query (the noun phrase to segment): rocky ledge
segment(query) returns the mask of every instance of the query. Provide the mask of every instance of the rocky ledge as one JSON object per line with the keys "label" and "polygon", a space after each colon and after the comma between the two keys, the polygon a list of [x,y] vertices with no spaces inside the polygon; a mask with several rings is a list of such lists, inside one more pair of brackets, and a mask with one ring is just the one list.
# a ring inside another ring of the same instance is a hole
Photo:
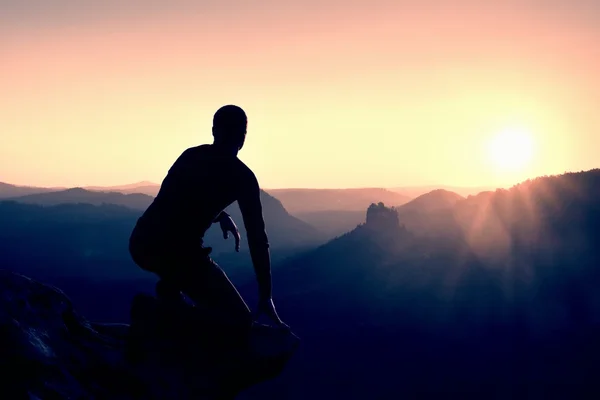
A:
{"label": "rocky ledge", "polygon": [[131,307],[131,324],[103,324],[90,322],[76,312],[68,297],[58,289],[9,271],[0,271],[0,368],[0,399],[232,399],[243,390],[257,383],[274,378],[281,372],[299,345],[299,339],[288,330],[255,324],[249,334],[242,335],[192,306],[175,308],[162,306],[154,297],[137,294]]}

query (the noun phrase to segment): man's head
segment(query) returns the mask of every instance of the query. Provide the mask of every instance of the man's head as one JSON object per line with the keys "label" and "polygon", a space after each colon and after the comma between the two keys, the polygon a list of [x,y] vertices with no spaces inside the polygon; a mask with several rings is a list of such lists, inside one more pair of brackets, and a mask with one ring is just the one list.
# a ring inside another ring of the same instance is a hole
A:
{"label": "man's head", "polygon": [[212,129],[215,144],[236,152],[240,150],[244,145],[247,128],[247,117],[244,111],[240,107],[233,105],[226,105],[217,110],[213,118],[213,125]]}

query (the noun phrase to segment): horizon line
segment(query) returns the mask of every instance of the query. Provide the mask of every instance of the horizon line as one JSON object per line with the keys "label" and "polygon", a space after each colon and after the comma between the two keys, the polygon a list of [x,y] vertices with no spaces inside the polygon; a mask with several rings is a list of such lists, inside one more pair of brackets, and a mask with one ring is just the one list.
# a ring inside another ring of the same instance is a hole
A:
{"label": "horizon line", "polygon": [[[477,185],[467,185],[463,186],[459,185],[441,184],[420,184],[422,185],[390,186],[368,186],[346,187],[261,187],[261,189],[266,191],[273,190],[383,190],[406,189],[442,188],[446,187],[449,188],[472,189],[485,188],[493,188],[496,186],[483,184]],[[129,186],[133,188],[137,185],[142,186],[156,186],[160,188],[161,184],[145,180],[136,182],[123,184],[103,185],[60,185],[44,186],[23,184],[11,183],[4,181],[0,181],[0,184],[4,184],[16,187],[25,188],[50,189],[69,189],[80,188],[84,189],[93,188],[104,189],[117,188]]]}

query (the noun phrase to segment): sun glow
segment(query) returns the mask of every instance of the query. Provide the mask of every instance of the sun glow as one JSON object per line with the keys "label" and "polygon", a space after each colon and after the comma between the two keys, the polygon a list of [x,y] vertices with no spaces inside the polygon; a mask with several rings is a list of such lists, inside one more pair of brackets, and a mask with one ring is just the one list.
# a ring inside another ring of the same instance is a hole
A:
{"label": "sun glow", "polygon": [[523,169],[529,165],[533,157],[534,149],[534,145],[531,134],[528,130],[520,128],[513,128],[503,130],[493,137],[489,144],[488,151],[489,159],[496,169],[518,171]]}

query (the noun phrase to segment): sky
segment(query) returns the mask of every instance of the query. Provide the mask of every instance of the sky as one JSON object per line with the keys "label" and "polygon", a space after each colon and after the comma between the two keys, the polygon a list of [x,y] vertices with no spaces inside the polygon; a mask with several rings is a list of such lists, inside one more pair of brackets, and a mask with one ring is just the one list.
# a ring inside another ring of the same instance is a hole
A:
{"label": "sky", "polygon": [[[238,156],[253,170],[263,188],[311,187],[315,188],[390,187],[439,184],[461,186],[509,186],[531,177],[599,168],[597,152],[600,147],[600,45],[600,3],[592,0],[452,1],[364,0],[247,1],[237,0],[156,1],[152,0],[0,0],[0,182],[41,186],[119,185],[144,180],[160,182],[178,155],[188,147],[211,142],[211,117],[220,106],[234,103],[244,108],[249,118],[247,142]],[[499,138],[516,136],[521,137],[498,146]]]}

